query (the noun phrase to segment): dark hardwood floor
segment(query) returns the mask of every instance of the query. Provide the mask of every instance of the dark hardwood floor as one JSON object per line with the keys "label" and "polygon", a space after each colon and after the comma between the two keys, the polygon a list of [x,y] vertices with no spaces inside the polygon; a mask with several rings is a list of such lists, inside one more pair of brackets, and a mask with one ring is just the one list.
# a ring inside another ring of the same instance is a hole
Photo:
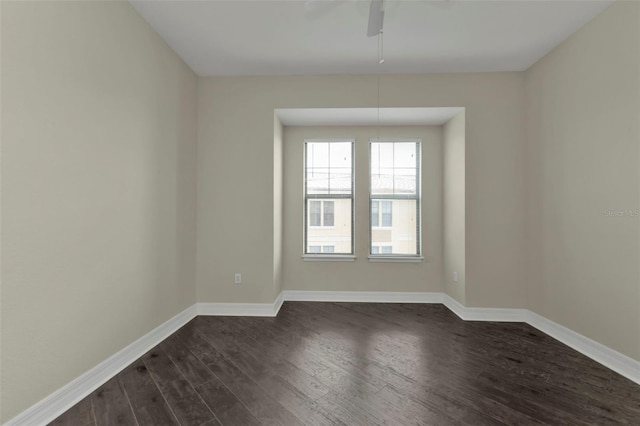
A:
{"label": "dark hardwood floor", "polygon": [[239,425],[511,425],[569,425],[640,424],[640,386],[602,366],[524,323],[463,322],[442,305],[286,302],[276,318],[236,317],[197,317],[52,423],[56,425]]}

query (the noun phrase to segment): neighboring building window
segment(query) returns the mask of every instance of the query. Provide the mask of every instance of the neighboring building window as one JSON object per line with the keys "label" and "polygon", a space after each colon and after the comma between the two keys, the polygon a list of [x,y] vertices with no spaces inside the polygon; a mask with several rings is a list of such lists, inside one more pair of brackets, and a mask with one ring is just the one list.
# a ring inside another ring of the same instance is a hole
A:
{"label": "neighboring building window", "polygon": [[421,163],[420,158],[421,152],[419,140],[407,140],[389,141],[371,140],[370,145],[370,255],[385,255],[420,256],[420,212],[421,206],[420,189]]}
{"label": "neighboring building window", "polygon": [[324,253],[327,254],[334,253],[335,251],[335,246],[333,245],[327,245],[323,246],[317,245],[310,245],[309,248],[309,253],[314,254]]}
{"label": "neighboring building window", "polygon": [[334,227],[334,201],[322,200],[309,200],[309,226],[314,227]]}
{"label": "neighboring building window", "polygon": [[304,254],[353,254],[353,140],[329,141],[305,140],[304,191],[305,221]]}
{"label": "neighboring building window", "polygon": [[380,227],[392,227],[393,207],[392,201],[371,201],[371,225],[373,228]]}
{"label": "neighboring building window", "polygon": [[383,245],[381,244],[377,244],[379,245],[372,245],[371,250],[371,254],[392,254],[392,246],[391,244],[387,244]]}

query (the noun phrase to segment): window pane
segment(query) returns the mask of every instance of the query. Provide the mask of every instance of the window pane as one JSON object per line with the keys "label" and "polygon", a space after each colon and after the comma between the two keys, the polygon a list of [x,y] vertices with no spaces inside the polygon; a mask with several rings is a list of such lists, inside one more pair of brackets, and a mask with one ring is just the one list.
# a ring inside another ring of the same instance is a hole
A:
{"label": "window pane", "polygon": [[334,253],[335,247],[331,245],[327,246],[324,246],[323,249],[323,253]]}
{"label": "window pane", "polygon": [[394,169],[393,186],[393,193],[396,195],[416,195],[416,169]]}
{"label": "window pane", "polygon": [[380,168],[374,173],[372,169],[371,182],[371,191],[373,195],[393,194],[394,182],[394,170],[391,168]]}
{"label": "window pane", "polygon": [[350,194],[352,191],[352,172],[351,168],[332,168],[330,171],[328,187],[328,191],[324,193],[335,194]]}
{"label": "window pane", "polygon": [[372,201],[371,204],[371,226],[374,227],[378,227],[379,225],[379,202],[377,201]]}
{"label": "window pane", "polygon": [[321,246],[315,245],[311,245],[310,247],[309,245],[308,253],[320,253],[321,251]]}
{"label": "window pane", "polygon": [[393,153],[393,143],[385,142],[371,142],[371,163],[372,171],[376,171],[380,168],[394,168]]}
{"label": "window pane", "polygon": [[416,168],[416,142],[397,142],[392,144],[394,149],[393,154],[393,167],[397,169],[400,168]]}
{"label": "window pane", "polygon": [[[381,206],[383,216],[385,208],[389,210],[389,217],[393,216],[390,227],[371,229],[372,249],[373,254],[373,247],[377,245],[382,247],[382,253],[391,254],[418,255],[417,242],[418,223],[417,218],[417,200],[409,200],[397,199],[395,200],[384,200]],[[388,207],[385,207],[385,203],[392,204]]]}
{"label": "window pane", "polygon": [[334,142],[332,143],[327,143],[329,147],[330,157],[330,164],[329,164],[331,168],[346,168],[351,169],[352,161],[351,157],[352,155],[352,142]]}
{"label": "window pane", "polygon": [[352,190],[352,142],[307,142],[306,149],[307,162],[306,165],[307,169],[306,173],[307,189],[307,194],[351,194]]}
{"label": "window pane", "polygon": [[329,144],[326,142],[309,142],[306,144],[307,162],[307,168],[329,168]]}
{"label": "window pane", "polygon": [[372,246],[371,253],[374,254],[379,254],[380,252],[380,246]]}
{"label": "window pane", "polygon": [[324,201],[324,207],[323,226],[330,227],[334,226],[334,202],[332,201]]}
{"label": "window pane", "polygon": [[310,200],[308,208],[309,212],[309,226],[321,226],[321,201]]}
{"label": "window pane", "polygon": [[329,190],[329,168],[307,168],[307,174],[306,178],[307,192],[309,194],[328,194]]}
{"label": "window pane", "polygon": [[382,201],[381,203],[382,207],[381,216],[381,226],[385,227],[389,227],[392,226],[392,206],[393,202],[391,201]]}
{"label": "window pane", "polygon": [[371,144],[371,194],[376,195],[415,195],[417,192],[416,179],[418,167],[418,144],[415,142],[377,142]]}
{"label": "window pane", "polygon": [[[306,229],[307,247],[314,246],[333,246],[333,253],[340,254],[352,254],[352,248],[351,234],[352,226],[352,220],[351,216],[352,200],[348,198],[337,198],[333,199],[324,200],[324,210],[325,226],[317,226],[313,227],[309,224]],[[327,206],[333,209],[332,219],[328,219],[327,212]],[[328,225],[328,220],[332,220],[332,226]],[[313,202],[319,202],[319,200],[313,200]]]}

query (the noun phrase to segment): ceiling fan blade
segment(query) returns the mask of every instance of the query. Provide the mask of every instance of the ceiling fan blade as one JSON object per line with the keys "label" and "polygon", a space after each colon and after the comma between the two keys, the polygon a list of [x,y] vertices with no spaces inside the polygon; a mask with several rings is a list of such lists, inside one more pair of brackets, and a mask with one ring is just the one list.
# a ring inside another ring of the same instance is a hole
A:
{"label": "ceiling fan blade", "polygon": [[384,13],[383,6],[383,0],[371,0],[369,15],[369,20],[368,25],[367,36],[375,36],[381,33],[383,28]]}

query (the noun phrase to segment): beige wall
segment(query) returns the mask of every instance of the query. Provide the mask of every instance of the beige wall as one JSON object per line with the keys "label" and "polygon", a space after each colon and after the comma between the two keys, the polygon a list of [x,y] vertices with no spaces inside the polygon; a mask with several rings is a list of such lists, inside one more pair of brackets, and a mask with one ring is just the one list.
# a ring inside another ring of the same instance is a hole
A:
{"label": "beige wall", "polygon": [[[290,290],[375,291],[442,291],[442,127],[428,127],[369,127],[284,127],[284,238],[283,267],[284,289]],[[376,137],[385,138],[422,138],[422,248],[425,261],[418,263],[373,263],[368,261],[369,235],[369,140]],[[355,262],[331,262],[305,261],[301,258],[303,250],[303,161],[304,139],[355,139],[354,153],[355,163]]]}
{"label": "beige wall", "polygon": [[[635,213],[639,209],[640,169],[639,152],[640,130],[640,5],[636,2],[617,2],[536,64],[526,74],[527,110],[528,248],[528,304],[533,311],[636,359],[640,359],[640,219]],[[611,211],[633,210],[620,217],[607,215]]]}
{"label": "beige wall", "polygon": [[[463,110],[443,126],[443,197],[444,225],[443,238],[444,281],[446,293],[464,305],[466,302],[466,298],[465,219],[465,113]],[[454,273],[457,273],[457,283],[454,279]]]}
{"label": "beige wall", "polygon": [[273,257],[273,298],[275,299],[282,290],[282,261],[283,227],[283,135],[283,126],[274,111],[274,143],[273,162],[274,166],[273,181],[273,193],[274,197],[273,214],[273,236],[274,240]]}
{"label": "beige wall", "polygon": [[2,2],[2,289],[1,422],[5,422],[194,303],[196,158],[196,77],[126,2]]}
{"label": "beige wall", "polygon": [[[378,105],[378,76],[346,75],[342,76],[219,77],[200,78],[199,82],[198,209],[198,264],[197,273],[198,301],[203,302],[273,302],[274,216],[273,109],[280,108],[339,107],[374,107]],[[477,74],[380,75],[380,105],[390,107],[431,107],[454,106],[466,107],[467,144],[466,149],[466,303],[471,306],[508,307],[525,307],[524,206],[524,127],[523,122],[524,86],[523,73],[481,73]],[[233,284],[233,272],[243,272],[243,285]]]}

